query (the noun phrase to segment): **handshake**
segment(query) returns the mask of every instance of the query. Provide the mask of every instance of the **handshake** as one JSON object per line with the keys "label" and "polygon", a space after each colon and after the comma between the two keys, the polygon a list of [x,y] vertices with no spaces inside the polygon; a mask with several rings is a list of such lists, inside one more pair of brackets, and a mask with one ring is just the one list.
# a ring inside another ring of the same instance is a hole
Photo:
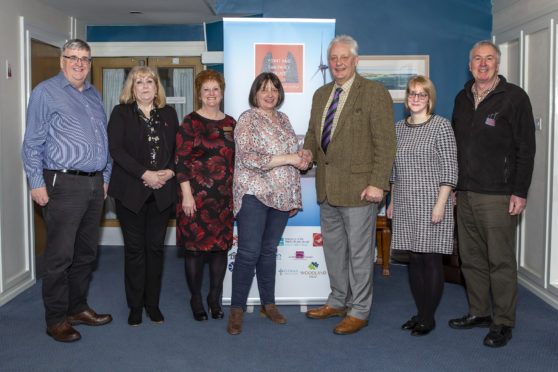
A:
{"label": "handshake", "polygon": [[293,162],[290,164],[292,165],[298,169],[302,171],[305,171],[311,169],[313,165],[312,160],[312,153],[308,150],[304,149],[300,149],[297,154],[292,154]]}

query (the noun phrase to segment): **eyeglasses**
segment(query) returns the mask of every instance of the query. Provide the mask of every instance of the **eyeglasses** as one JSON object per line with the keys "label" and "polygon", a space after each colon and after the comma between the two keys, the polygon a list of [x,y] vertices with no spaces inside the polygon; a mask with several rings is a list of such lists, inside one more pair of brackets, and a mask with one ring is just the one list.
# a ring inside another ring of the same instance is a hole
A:
{"label": "eyeglasses", "polygon": [[408,99],[413,100],[411,99],[418,98],[419,98],[420,101],[423,101],[427,99],[428,98],[428,94],[424,93],[410,92],[408,94]]}
{"label": "eyeglasses", "polygon": [[270,88],[266,89],[263,89],[263,88],[259,90],[260,92],[265,93],[271,93],[276,94],[280,91],[278,89],[274,88],[268,89]]}
{"label": "eyeglasses", "polygon": [[82,64],[86,65],[90,63],[91,63],[91,58],[87,57],[81,57],[81,58],[74,55],[70,56],[67,56],[63,55],[62,57],[66,59],[69,59],[71,64],[77,64],[79,60]]}

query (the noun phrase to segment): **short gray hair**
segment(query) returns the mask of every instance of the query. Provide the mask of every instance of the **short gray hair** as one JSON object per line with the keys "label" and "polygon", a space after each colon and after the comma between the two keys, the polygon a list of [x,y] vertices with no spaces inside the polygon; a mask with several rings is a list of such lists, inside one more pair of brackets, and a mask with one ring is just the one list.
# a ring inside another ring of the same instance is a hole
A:
{"label": "short gray hair", "polygon": [[500,63],[501,53],[500,48],[490,40],[482,40],[474,44],[470,51],[469,56],[469,62],[473,61],[472,60],[474,50],[484,46],[491,46],[497,53],[497,61],[498,65]]}
{"label": "short gray hair", "polygon": [[357,57],[358,55],[358,45],[355,39],[350,36],[346,35],[339,35],[334,38],[330,43],[328,47],[327,52],[328,58],[330,54],[330,51],[333,45],[338,43],[342,43],[348,46],[353,57]]}
{"label": "short gray hair", "polygon": [[91,54],[91,50],[89,45],[84,41],[80,39],[71,39],[66,42],[63,46],[61,51],[63,56],[66,49],[70,49],[85,50]]}

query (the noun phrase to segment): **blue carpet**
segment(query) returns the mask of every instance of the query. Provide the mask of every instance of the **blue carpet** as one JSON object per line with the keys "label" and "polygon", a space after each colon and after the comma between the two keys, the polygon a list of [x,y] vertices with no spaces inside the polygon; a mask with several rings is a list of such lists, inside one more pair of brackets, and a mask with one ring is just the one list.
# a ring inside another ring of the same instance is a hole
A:
{"label": "blue carpet", "polygon": [[[399,328],[415,311],[408,284],[406,266],[391,265],[392,277],[381,277],[379,268],[375,270],[374,302],[369,326],[357,334],[345,336],[334,335],[331,330],[341,319],[312,320],[305,317],[298,306],[280,306],[280,310],[288,319],[288,325],[278,325],[259,317],[257,312],[245,314],[242,334],[237,336],[227,335],[226,328],[229,307],[224,307],[227,314],[225,320],[194,321],[189,308],[189,294],[184,278],[182,258],[178,257],[176,247],[167,247],[161,302],[161,309],[167,320],[162,324],[154,324],[144,317],[144,324],[134,328],[127,326],[128,309],[125,300],[123,281],[123,247],[100,247],[99,261],[90,288],[89,303],[97,312],[110,312],[115,320],[103,327],[77,326],[83,337],[79,342],[65,344],[56,342],[46,335],[40,281],[15,299],[0,308],[0,371],[11,371],[263,371],[307,370],[313,371],[377,370],[382,371],[558,371],[558,312],[521,286],[519,293],[517,324],[510,342],[505,348],[493,349],[481,345],[487,329],[460,331],[447,327],[448,319],[464,315],[468,309],[463,287],[447,283],[437,315],[437,328],[427,337],[413,337]],[[206,294],[208,279],[204,284]]]}

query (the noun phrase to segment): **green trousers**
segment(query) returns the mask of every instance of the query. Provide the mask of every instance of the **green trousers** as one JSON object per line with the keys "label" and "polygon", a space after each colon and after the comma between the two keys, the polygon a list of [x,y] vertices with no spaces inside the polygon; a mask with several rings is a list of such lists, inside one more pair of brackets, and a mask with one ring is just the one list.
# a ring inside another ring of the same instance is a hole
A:
{"label": "green trousers", "polygon": [[516,229],[518,220],[517,216],[512,216],[508,213],[509,207],[510,195],[492,195],[476,193],[468,191],[459,191],[457,198],[457,217],[459,250],[469,303],[469,314],[476,316],[488,316],[493,314],[493,323],[513,327],[515,323],[517,299],[517,266],[515,253]]}

